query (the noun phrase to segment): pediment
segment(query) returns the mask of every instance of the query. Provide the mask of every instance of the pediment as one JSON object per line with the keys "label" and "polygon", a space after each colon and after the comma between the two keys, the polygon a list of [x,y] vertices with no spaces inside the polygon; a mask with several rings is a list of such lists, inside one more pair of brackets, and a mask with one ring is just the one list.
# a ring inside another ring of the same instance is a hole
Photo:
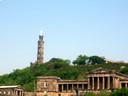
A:
{"label": "pediment", "polygon": [[104,74],[102,75],[108,74],[112,76],[117,77],[121,80],[128,80],[128,75],[122,74],[113,70],[104,69],[100,67],[100,68],[93,70],[88,73],[88,75],[99,74]]}
{"label": "pediment", "polygon": [[104,69],[100,67],[100,68],[90,71],[88,74],[97,73],[110,73],[108,74],[115,72],[110,70]]}

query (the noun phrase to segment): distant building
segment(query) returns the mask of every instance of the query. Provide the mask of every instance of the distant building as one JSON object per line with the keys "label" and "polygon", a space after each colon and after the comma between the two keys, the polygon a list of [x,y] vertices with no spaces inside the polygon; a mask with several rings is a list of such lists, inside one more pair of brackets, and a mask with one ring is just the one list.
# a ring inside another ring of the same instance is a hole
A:
{"label": "distant building", "polygon": [[24,96],[24,92],[21,86],[17,85],[13,85],[15,86],[0,86],[0,96]]}
{"label": "distant building", "polygon": [[120,61],[116,61],[109,59],[107,59],[107,58],[103,56],[99,57],[103,59],[107,62],[106,63],[110,62],[111,63],[126,63],[122,60]]}
{"label": "distant building", "polygon": [[40,31],[39,39],[38,44],[37,59],[37,63],[39,64],[43,64],[44,56],[44,44],[42,31]]}
{"label": "distant building", "polygon": [[99,69],[93,70],[87,74],[88,79],[83,81],[77,80],[63,80],[58,77],[54,76],[41,76],[37,77],[37,81],[36,96],[45,96],[47,93],[47,96],[82,96],[87,92],[98,92],[102,90],[104,90],[108,92],[111,92],[111,90],[116,90],[117,88],[128,87],[128,76],[120,73],[104,69],[100,68]]}

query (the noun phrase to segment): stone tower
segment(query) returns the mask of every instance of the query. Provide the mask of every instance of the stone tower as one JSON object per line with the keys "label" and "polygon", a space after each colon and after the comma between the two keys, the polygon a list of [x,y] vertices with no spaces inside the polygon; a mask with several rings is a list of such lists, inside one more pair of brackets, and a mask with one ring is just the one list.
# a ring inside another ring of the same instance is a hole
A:
{"label": "stone tower", "polygon": [[42,31],[41,29],[39,37],[38,46],[37,59],[37,63],[39,64],[43,64],[43,60],[44,58],[43,59],[44,55],[44,43],[43,38]]}

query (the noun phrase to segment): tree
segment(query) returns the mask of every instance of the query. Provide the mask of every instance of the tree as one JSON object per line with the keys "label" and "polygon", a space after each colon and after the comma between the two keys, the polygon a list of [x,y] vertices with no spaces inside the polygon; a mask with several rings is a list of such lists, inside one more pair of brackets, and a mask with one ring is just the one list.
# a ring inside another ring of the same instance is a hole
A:
{"label": "tree", "polygon": [[110,96],[128,96],[128,88],[120,88],[122,89],[117,89],[117,90],[110,93]]}
{"label": "tree", "polygon": [[77,68],[74,68],[74,66],[68,66],[70,67],[66,67],[62,69],[64,70],[59,72],[59,77],[63,78],[64,79],[68,79],[73,80],[71,79],[75,80],[78,79],[80,73]]}
{"label": "tree", "polygon": [[92,56],[90,57],[89,58],[89,64],[102,64],[106,63],[105,60],[98,56]]}
{"label": "tree", "polygon": [[70,65],[68,64],[70,64],[70,60],[64,60],[60,58],[53,58],[47,63],[58,63],[63,64],[61,63],[66,64]]}
{"label": "tree", "polygon": [[49,67],[50,68],[58,69],[69,65],[70,64],[70,60],[64,60],[60,58],[53,58],[48,62],[47,63],[47,64]]}
{"label": "tree", "polygon": [[120,73],[125,74],[127,74],[128,76],[128,67],[124,67],[126,68],[122,68],[120,71]]}
{"label": "tree", "polygon": [[88,56],[84,55],[80,55],[76,58],[77,59],[73,61],[74,66],[75,64],[80,65],[84,65],[88,63],[86,61],[88,60]]}

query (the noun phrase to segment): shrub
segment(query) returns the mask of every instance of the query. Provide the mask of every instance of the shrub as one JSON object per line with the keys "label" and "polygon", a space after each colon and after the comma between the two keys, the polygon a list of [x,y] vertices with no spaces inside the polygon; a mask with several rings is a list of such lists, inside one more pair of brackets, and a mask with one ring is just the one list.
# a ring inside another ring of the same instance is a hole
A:
{"label": "shrub", "polygon": [[117,89],[117,90],[110,93],[110,96],[128,96],[128,88],[120,88],[122,89]]}

